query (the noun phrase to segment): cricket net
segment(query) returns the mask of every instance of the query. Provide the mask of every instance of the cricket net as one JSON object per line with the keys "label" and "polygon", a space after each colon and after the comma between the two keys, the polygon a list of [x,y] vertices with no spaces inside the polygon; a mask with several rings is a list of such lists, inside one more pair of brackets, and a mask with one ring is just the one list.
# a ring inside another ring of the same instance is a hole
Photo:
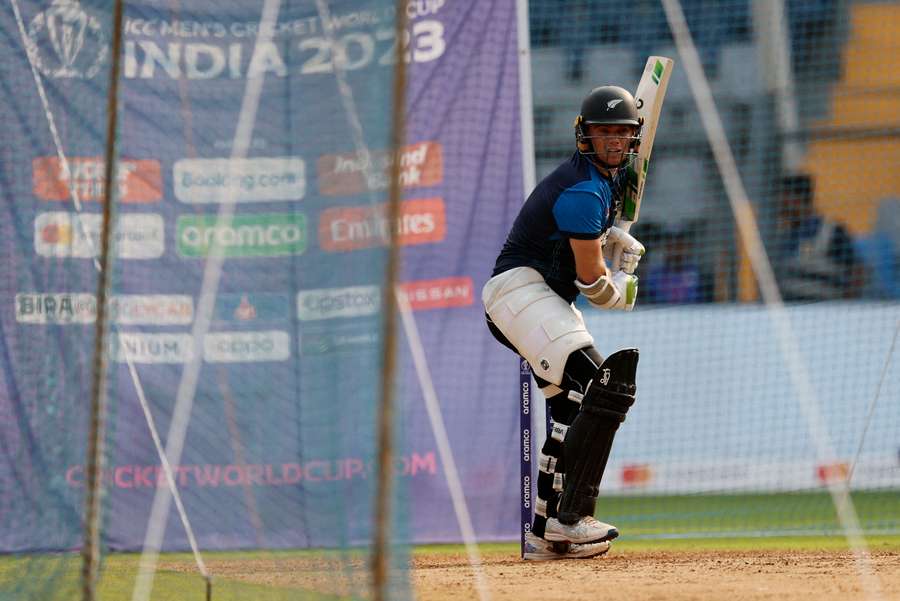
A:
{"label": "cricket net", "polygon": [[530,2],[535,145],[538,179],[551,171],[574,150],[571,124],[582,99],[594,85],[616,84],[634,91],[648,54],[676,59],[656,137],[639,221],[630,231],[645,244],[636,311],[625,316],[582,307],[602,355],[630,345],[641,348],[637,402],[619,433],[604,481],[598,516],[634,536],[660,537],[842,533],[898,533],[900,525],[896,496],[900,483],[897,343],[900,272],[900,202],[897,73],[883,68],[881,57],[896,52],[900,13],[897,3],[700,1],[641,2],[626,8],[615,2],[578,2]]}
{"label": "cricket net", "polygon": [[[0,504],[2,514],[0,596],[6,599],[73,599],[84,590],[82,550],[98,544],[102,560],[89,599],[200,599],[211,582],[214,599],[406,598],[406,506],[403,484],[385,488],[379,466],[399,477],[406,458],[382,453],[390,429],[377,429],[387,378],[383,290],[392,290],[388,224],[394,118],[397,36],[394,3],[380,0],[325,2],[126,2],[119,30],[110,2],[13,0],[0,10],[3,151],[0,172],[3,196],[2,337]],[[85,505],[91,476],[89,444],[100,444],[98,538],[89,539]],[[232,582],[243,560],[263,562],[288,577]],[[111,235],[103,237],[105,155],[112,141]],[[166,552],[190,552],[196,567],[189,573],[165,572]],[[291,568],[279,569],[280,550],[308,549]],[[98,396],[105,399],[99,430],[88,418]],[[115,39],[121,40],[119,75],[110,77]],[[101,365],[92,354],[98,331],[104,331]],[[240,549],[246,552],[209,561],[207,552]],[[105,237],[110,242],[105,279],[100,278]],[[370,559],[379,531],[381,567]],[[112,80],[119,86],[114,104],[107,101]],[[110,110],[117,133],[108,140]],[[101,396],[91,385],[99,372]]]}

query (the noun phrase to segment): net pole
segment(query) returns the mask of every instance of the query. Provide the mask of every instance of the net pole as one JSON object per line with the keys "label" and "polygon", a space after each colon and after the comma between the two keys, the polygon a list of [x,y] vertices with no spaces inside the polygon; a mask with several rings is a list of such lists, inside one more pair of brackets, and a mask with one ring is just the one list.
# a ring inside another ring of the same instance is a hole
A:
{"label": "net pole", "polygon": [[[532,526],[532,507],[536,497],[533,477],[534,451],[542,447],[545,436],[541,428],[535,429],[533,425],[544,420],[534,418],[536,413],[540,413],[538,403],[533,403],[534,395],[527,392],[536,390],[527,361],[520,359],[517,363],[519,374],[520,468],[520,557],[525,558],[525,536]],[[523,195],[523,201],[536,185],[536,171],[533,104],[533,88],[531,64],[530,32],[528,0],[516,0],[519,100]]]}
{"label": "net pole", "polygon": [[84,537],[82,551],[82,601],[95,601],[100,555],[101,485],[106,425],[107,392],[106,379],[108,364],[106,315],[107,293],[111,278],[109,266],[113,205],[115,198],[115,170],[118,106],[118,88],[120,72],[122,38],[123,0],[115,0],[113,7],[111,62],[106,114],[107,115],[103,203],[98,280],[92,391],[85,475]]}
{"label": "net pole", "polygon": [[[396,227],[386,227],[388,253],[382,297],[384,311],[382,349],[383,359],[380,402],[378,408],[376,466],[378,476],[375,493],[373,522],[374,526],[372,554],[372,581],[374,601],[384,601],[389,598],[388,567],[390,563],[390,542],[393,483],[393,424],[395,409],[395,395],[397,308],[396,298],[393,292],[399,274],[400,258]],[[405,140],[405,119],[406,65],[401,44],[396,44],[395,49],[394,75],[392,92],[391,131],[391,154],[393,158],[390,168],[390,185],[387,211],[389,224],[397,223],[400,216],[400,205],[402,193],[401,178],[401,157]],[[402,40],[406,30],[407,17],[405,0],[396,0],[395,39]]]}

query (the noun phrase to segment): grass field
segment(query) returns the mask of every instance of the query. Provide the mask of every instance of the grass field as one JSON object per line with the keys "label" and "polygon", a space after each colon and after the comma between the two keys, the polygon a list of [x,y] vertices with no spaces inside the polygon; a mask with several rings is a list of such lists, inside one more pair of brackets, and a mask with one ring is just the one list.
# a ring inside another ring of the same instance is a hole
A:
{"label": "grass field", "polygon": [[[546,576],[564,578],[561,585],[572,586],[568,579],[589,580],[614,565],[617,572],[640,570],[632,575],[639,579],[641,574],[668,573],[690,585],[697,566],[732,567],[736,581],[749,570],[765,571],[775,565],[793,566],[801,575],[834,573],[833,579],[854,580],[853,561],[827,494],[793,494],[725,496],[693,495],[674,497],[604,497],[598,512],[604,520],[617,524],[623,533],[607,557],[591,562],[564,562],[577,565]],[[316,550],[203,552],[203,557],[213,577],[212,600],[280,601],[301,599],[322,600],[365,598],[368,581],[367,558],[364,548],[339,551]],[[37,556],[10,556],[0,559],[0,599],[57,600],[79,598],[81,560],[78,554],[48,554]],[[461,545],[421,545],[411,549],[411,579],[418,599],[440,599],[447,586],[471,587],[472,571]],[[900,492],[867,492],[852,495],[862,524],[872,533],[866,539],[873,558],[900,567]],[[207,587],[190,553],[169,553],[161,556],[151,600],[205,600]],[[105,557],[98,597],[104,601],[130,600],[138,564],[137,553],[111,553]],[[509,586],[506,576],[515,573],[526,579],[539,568],[518,560],[518,542],[480,544],[487,577],[500,591]],[[401,583],[396,598],[410,597],[410,591]],[[509,590],[508,598],[521,598],[522,590]],[[820,592],[827,593],[834,584],[824,583]],[[699,589],[695,598],[713,598]],[[772,575],[790,581],[792,576],[779,573]]]}
{"label": "grass field", "polygon": [[[791,493],[739,495],[706,495],[602,497],[598,504],[598,517],[619,527],[626,538],[695,537],[757,535],[839,533],[841,530],[830,494],[822,492],[799,492]],[[874,533],[900,533],[900,491],[857,491],[851,495],[862,529]]]}

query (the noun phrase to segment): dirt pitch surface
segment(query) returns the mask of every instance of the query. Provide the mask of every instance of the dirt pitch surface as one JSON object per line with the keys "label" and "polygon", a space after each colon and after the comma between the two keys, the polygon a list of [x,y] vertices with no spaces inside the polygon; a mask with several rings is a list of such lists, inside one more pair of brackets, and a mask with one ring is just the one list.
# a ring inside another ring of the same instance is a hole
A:
{"label": "dirt pitch surface", "polygon": [[[490,552],[482,556],[484,579],[492,601],[588,601],[612,599],[634,601],[705,601],[710,600],[743,601],[767,600],[792,601],[834,600],[847,601],[900,601],[900,551],[873,551],[867,564],[876,578],[864,580],[853,557],[849,552],[823,551],[687,551],[681,550],[648,552],[618,551],[614,547],[607,556],[588,560],[567,560],[547,562],[525,562],[513,553]],[[215,577],[279,587],[310,589],[340,595],[351,594],[367,588],[364,581],[342,582],[340,565],[324,560],[290,558],[233,560],[216,558],[207,563]],[[412,579],[417,601],[458,601],[479,599],[473,569],[464,553],[417,553],[413,559]],[[191,566],[161,563],[160,568],[183,571]],[[366,572],[361,561],[356,573],[359,578]]]}
{"label": "dirt pitch surface", "polygon": [[[524,562],[515,557],[492,555],[484,557],[485,576],[493,601],[579,601],[612,599],[634,601],[664,600],[669,601],[708,600],[749,601],[753,600],[808,601],[828,599],[886,601],[900,601],[900,552],[872,553],[871,562],[882,594],[870,594],[865,589],[852,555],[848,553],[767,551],[759,553],[720,551],[617,552],[614,547],[607,556],[589,560],[570,560],[547,562]],[[472,582],[472,571],[464,556],[416,557],[413,578],[419,601],[478,598]]]}

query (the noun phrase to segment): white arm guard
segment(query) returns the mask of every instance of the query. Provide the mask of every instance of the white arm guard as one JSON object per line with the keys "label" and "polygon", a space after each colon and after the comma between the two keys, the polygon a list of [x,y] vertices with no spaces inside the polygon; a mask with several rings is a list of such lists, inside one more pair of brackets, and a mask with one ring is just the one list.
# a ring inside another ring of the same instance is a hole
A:
{"label": "white arm guard", "polygon": [[575,284],[582,294],[588,299],[590,303],[599,308],[610,309],[619,309],[629,311],[633,309],[636,299],[638,277],[618,270],[610,279],[605,274],[591,284],[587,285],[582,283],[576,279]]}
{"label": "white arm guard", "polygon": [[621,270],[628,274],[633,274],[641,258],[645,252],[645,247],[635,238],[620,227],[613,226],[608,229],[606,242],[604,246],[604,255],[610,263],[610,270],[615,271]]}

